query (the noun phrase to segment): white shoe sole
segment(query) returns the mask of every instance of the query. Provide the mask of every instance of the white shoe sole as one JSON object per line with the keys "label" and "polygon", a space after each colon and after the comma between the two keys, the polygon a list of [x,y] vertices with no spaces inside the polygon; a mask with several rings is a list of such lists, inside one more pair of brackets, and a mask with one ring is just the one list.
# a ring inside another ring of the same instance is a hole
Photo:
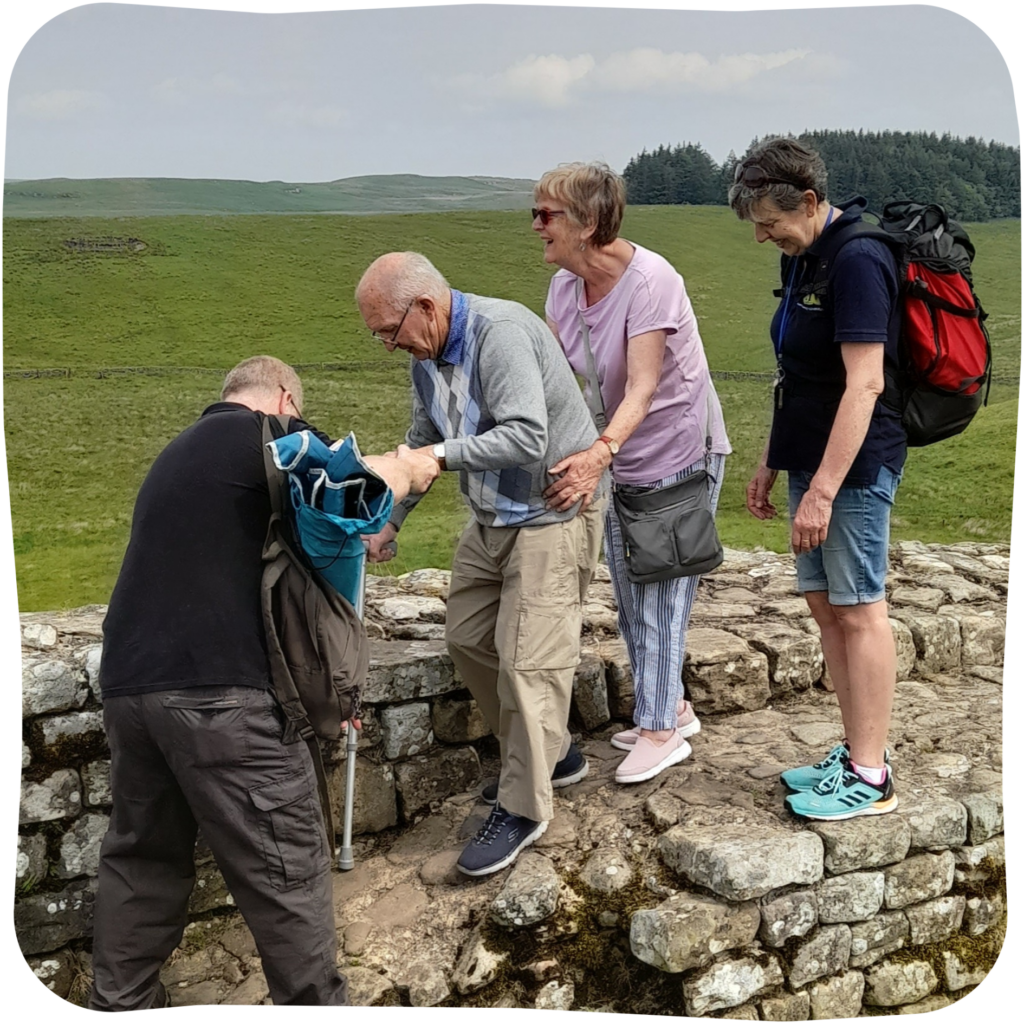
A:
{"label": "white shoe sole", "polygon": [[479,877],[498,872],[513,863],[521,852],[536,841],[547,830],[548,822],[544,821],[539,823],[537,827],[530,835],[526,837],[520,845],[506,857],[500,861],[485,868],[473,870],[467,869],[458,864],[456,866],[461,873],[471,877]]}
{"label": "white shoe sole", "polygon": [[621,776],[616,772],[615,781],[621,784],[629,784],[643,782],[655,777],[664,770],[686,759],[693,752],[690,744],[684,740],[683,744],[668,755],[656,765],[642,773],[633,775]]}
{"label": "white shoe sole", "polygon": [[[619,733],[612,736],[610,740],[611,745],[617,749],[627,751],[631,751],[635,745],[635,732],[633,741],[623,741],[618,738],[623,734]],[[693,722],[686,726],[679,728],[680,735],[685,739],[697,734],[701,731],[700,720],[695,718]]]}
{"label": "white shoe sole", "polygon": [[589,762],[585,760],[581,769],[572,775],[561,778],[557,780],[552,779],[552,786],[554,789],[563,788],[581,781],[589,773]]}
{"label": "white shoe sole", "polygon": [[819,815],[808,813],[801,813],[794,810],[790,807],[791,812],[798,817],[810,820],[832,821],[847,820],[862,816],[877,816],[889,813],[895,810],[899,804],[898,798],[895,793],[888,801],[879,801],[866,808],[855,810],[845,813],[830,815]]}

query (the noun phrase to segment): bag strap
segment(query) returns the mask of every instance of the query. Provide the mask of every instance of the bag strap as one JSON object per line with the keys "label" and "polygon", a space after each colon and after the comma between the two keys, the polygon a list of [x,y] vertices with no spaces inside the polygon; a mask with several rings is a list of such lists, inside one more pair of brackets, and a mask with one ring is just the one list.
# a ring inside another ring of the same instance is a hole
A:
{"label": "bag strap", "polygon": [[[333,856],[335,836],[333,817],[330,801],[329,787],[319,742],[315,734],[305,738],[312,759],[317,782],[317,788],[327,837],[329,853]],[[354,755],[350,751],[350,757]]]}
{"label": "bag strap", "polygon": [[[579,301],[583,288],[583,279],[577,276],[575,291],[577,302],[577,309],[583,343],[587,361],[587,372],[590,395],[588,402],[595,424],[602,434],[606,428],[608,423],[604,404],[599,387],[591,345],[589,328],[579,308]],[[711,395],[713,386],[709,371],[705,406],[704,437],[705,441],[704,452],[705,471],[709,470],[709,460],[712,447],[711,424]]]}
{"label": "bag strap", "polygon": [[[284,511],[283,492],[286,485],[284,473],[277,467],[269,443],[287,434],[289,417],[277,414],[265,414],[262,427],[262,441],[264,464],[268,485],[272,514],[281,517]],[[276,422],[277,430],[273,429]]]}
{"label": "bag strap", "polygon": [[602,435],[608,424],[606,412],[598,381],[595,363],[590,342],[590,332],[579,305],[579,300],[583,291],[584,283],[582,277],[577,277],[575,290],[577,310],[587,364],[588,390],[587,404],[590,409],[593,420]]}
{"label": "bag strap", "polygon": [[710,476],[710,457],[713,443],[711,427],[711,397],[713,386],[709,369],[708,376],[705,409],[705,417],[704,434],[705,438],[704,465],[705,472]]}
{"label": "bag strap", "polygon": [[958,317],[972,319],[980,318],[981,312],[979,307],[966,308],[954,304],[931,292],[926,282],[918,278],[907,283],[905,290],[907,294],[924,302],[928,305]]}

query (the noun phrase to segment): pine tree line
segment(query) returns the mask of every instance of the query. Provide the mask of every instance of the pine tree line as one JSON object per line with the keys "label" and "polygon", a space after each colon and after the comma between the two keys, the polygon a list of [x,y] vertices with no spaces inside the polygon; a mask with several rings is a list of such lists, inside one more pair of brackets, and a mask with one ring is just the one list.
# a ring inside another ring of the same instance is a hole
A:
{"label": "pine tree line", "polygon": [[[1002,143],[921,132],[877,132],[828,130],[802,133],[799,140],[819,151],[828,169],[830,198],[841,200],[857,194],[866,196],[872,208],[880,209],[885,202],[910,199],[941,204],[955,217],[968,222],[1021,216],[1020,149]],[[633,157],[623,172],[627,185],[629,202],[638,205],[661,204],[723,205],[739,158],[732,151],[721,166],[697,143],[684,143],[675,147],[661,146]]]}

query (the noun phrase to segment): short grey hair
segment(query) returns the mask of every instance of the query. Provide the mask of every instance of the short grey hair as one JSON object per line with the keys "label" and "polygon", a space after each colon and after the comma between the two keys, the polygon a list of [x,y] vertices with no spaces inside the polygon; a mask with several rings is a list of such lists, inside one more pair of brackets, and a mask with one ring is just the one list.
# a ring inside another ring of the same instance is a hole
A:
{"label": "short grey hair", "polygon": [[390,252],[375,260],[365,271],[356,288],[355,294],[357,302],[372,295],[398,312],[410,305],[414,299],[426,296],[440,301],[448,294],[450,287],[446,279],[426,257],[416,252]]}
{"label": "short grey hair", "polygon": [[293,368],[279,359],[264,354],[245,359],[228,372],[221,391],[221,400],[228,400],[235,395],[250,393],[268,396],[283,389],[291,393],[296,408],[301,410],[303,406],[303,389],[301,381]]}
{"label": "short grey hair", "polygon": [[762,169],[768,177],[784,179],[784,183],[771,183],[755,189],[736,179],[729,189],[728,200],[730,206],[741,220],[751,220],[754,206],[769,198],[782,211],[794,211],[803,204],[806,190],[813,191],[819,202],[826,200],[828,177],[824,162],[818,153],[791,137],[775,136],[755,144],[737,165],[735,173],[738,177],[747,167],[756,166]]}

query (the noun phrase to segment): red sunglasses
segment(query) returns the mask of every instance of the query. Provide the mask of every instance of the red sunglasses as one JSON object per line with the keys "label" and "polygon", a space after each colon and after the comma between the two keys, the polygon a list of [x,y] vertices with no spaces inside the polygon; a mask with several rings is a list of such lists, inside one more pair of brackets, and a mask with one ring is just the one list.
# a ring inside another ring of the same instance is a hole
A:
{"label": "red sunglasses", "polygon": [[542,226],[546,227],[552,218],[558,216],[565,216],[567,212],[560,210],[549,210],[534,208],[531,209],[532,219],[540,219]]}

